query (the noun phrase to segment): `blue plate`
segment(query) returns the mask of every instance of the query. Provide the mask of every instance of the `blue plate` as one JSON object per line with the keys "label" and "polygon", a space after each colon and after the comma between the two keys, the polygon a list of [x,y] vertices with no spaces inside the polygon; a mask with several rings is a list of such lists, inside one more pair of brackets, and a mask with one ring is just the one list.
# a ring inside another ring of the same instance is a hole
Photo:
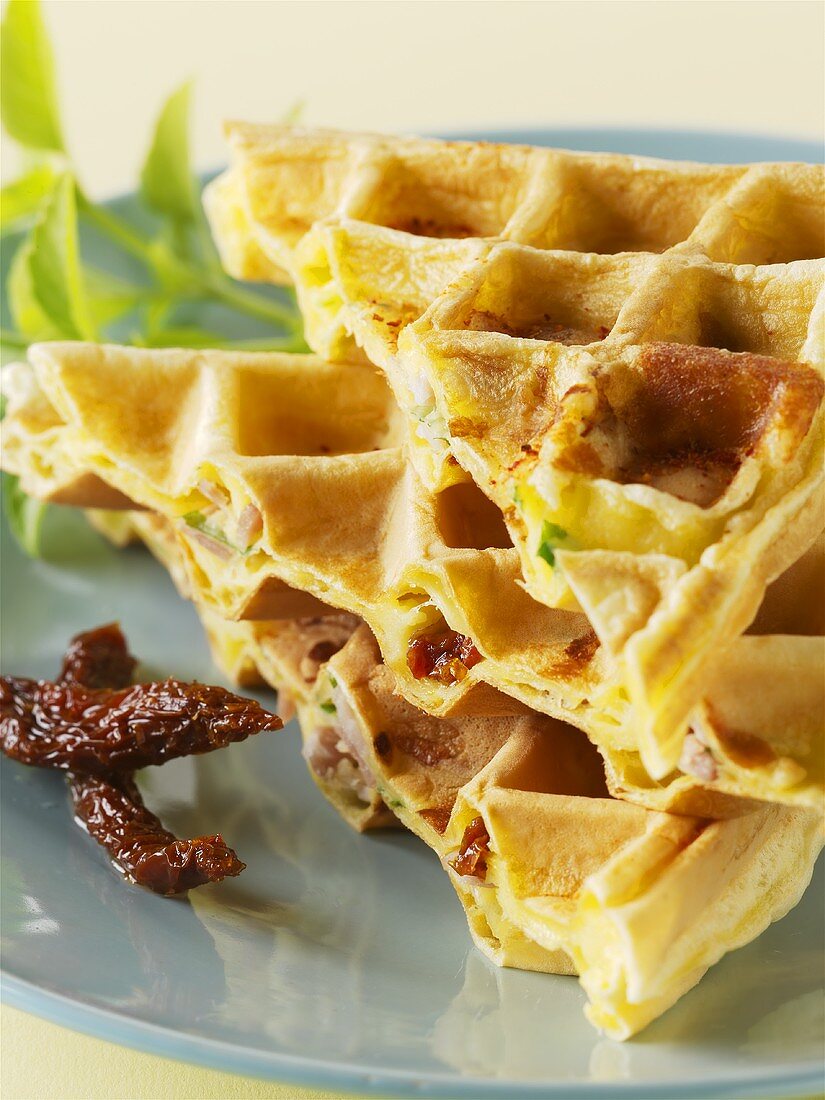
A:
{"label": "blue plate", "polygon": [[[180,761],[145,774],[149,801],[171,827],[187,836],[220,829],[249,865],[241,878],[193,892],[189,901],[168,901],[123,884],[94,844],[72,824],[61,778],[5,762],[2,768],[2,938],[5,998],[13,1005],[112,1041],[234,1072],[360,1093],[462,1097],[650,1097],[795,1095],[818,1092],[822,1084],[822,867],[801,905],[754,943],[721,961],[695,990],[633,1042],[618,1044],[600,1037],[583,1018],[584,996],[574,979],[496,970],[471,947],[461,908],[432,853],[410,836],[390,832],[362,838],[348,831],[311,785],[300,757],[298,730],[263,736],[212,757]],[[113,618],[122,621],[135,651],[164,673],[217,681],[194,611],[175,594],[165,573],[141,550],[115,551],[102,543],[75,513],[56,514],[48,533],[49,561],[27,561],[2,531],[3,670],[29,675],[53,675],[69,635]],[[818,149],[806,143],[740,135],[580,130],[504,133],[490,138],[704,160],[817,159]]]}

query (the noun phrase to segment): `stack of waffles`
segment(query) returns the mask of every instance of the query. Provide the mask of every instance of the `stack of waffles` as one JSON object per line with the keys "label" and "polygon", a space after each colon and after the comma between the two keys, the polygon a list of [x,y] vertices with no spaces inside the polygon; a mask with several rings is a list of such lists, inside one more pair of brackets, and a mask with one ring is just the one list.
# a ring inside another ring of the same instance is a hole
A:
{"label": "stack of waffles", "polygon": [[232,124],[233,165],[207,189],[206,208],[226,270],[236,277],[295,285],[313,355],[297,356],[40,344],[5,373],[4,464],[35,497],[84,508],[114,539],[142,538],[197,606],[220,666],[242,684],[271,683],[298,713],[309,771],[343,818],[359,830],[400,822],[435,850],[461,899],[475,944],[497,964],[580,976],[592,1022],[615,1039],[631,1036],[674,1003],[724,953],[749,941],[800,899],[821,846],[825,755],[825,500],[823,489],[825,328],[823,172],[807,165],[708,166],[539,149]]}

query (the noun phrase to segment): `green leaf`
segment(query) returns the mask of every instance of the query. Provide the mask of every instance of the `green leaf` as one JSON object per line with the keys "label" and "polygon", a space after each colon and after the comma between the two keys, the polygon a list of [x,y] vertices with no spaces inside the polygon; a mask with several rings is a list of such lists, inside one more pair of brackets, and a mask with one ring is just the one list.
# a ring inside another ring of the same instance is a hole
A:
{"label": "green leaf", "polygon": [[194,223],[200,211],[190,165],[188,128],[191,82],[187,82],[174,92],[165,103],[156,124],[151,143],[141,174],[141,193],[146,203],[159,213],[179,223]]}
{"label": "green leaf", "polygon": [[63,337],[94,340],[96,336],[90,313],[79,253],[77,214],[74,179],[66,173],[58,184],[31,236],[32,245],[28,258],[32,291],[37,302],[51,324],[55,326]]}
{"label": "green leaf", "polygon": [[22,220],[36,215],[40,210],[46,198],[52,193],[57,176],[52,167],[48,165],[39,165],[0,190],[0,230],[5,232],[14,227]]}
{"label": "green leaf", "polygon": [[57,103],[54,59],[38,0],[9,0],[0,30],[0,111],[4,128],[12,138],[27,148],[56,152],[65,152]]}
{"label": "green leaf", "polygon": [[335,714],[337,709],[335,703],[331,701],[325,701],[320,703],[320,709],[326,713],[331,714]]}
{"label": "green leaf", "polygon": [[34,247],[33,234],[30,234],[17,249],[12,260],[6,282],[6,289],[10,310],[18,332],[30,341],[58,339],[64,335],[50,320],[40,305],[34,290],[31,268],[31,258]]}
{"label": "green leaf", "polygon": [[559,526],[548,521],[544,521],[542,526],[541,541],[536,552],[539,557],[552,567],[555,567],[555,551],[563,546],[567,549],[574,549],[573,541],[565,530]]}
{"label": "green leaf", "polygon": [[19,478],[4,473],[2,483],[3,510],[15,539],[26,554],[32,557],[39,557],[41,548],[41,531],[47,505],[29,496],[20,488]]}

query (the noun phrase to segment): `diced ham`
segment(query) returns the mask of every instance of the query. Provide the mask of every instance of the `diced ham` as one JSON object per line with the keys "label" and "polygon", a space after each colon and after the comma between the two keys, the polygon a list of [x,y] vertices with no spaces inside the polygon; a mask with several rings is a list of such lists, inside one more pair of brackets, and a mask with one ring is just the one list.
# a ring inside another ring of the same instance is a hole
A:
{"label": "diced ham", "polygon": [[341,730],[336,726],[328,725],[315,729],[304,745],[303,754],[310,768],[318,778],[333,784],[340,790],[352,790],[363,803],[370,804],[375,792],[375,785],[364,776],[357,762],[348,750],[348,746],[341,736]]}
{"label": "diced ham", "polygon": [[244,551],[256,542],[263,532],[263,519],[260,511],[256,505],[250,503],[245,506],[239,517],[236,532],[236,540],[239,547]]}
{"label": "diced ham", "polygon": [[188,537],[197,542],[216,556],[225,561],[231,560],[235,556],[236,551],[225,543],[215,538],[204,532],[191,528],[187,532]]}
{"label": "diced ham", "polygon": [[688,733],[685,738],[679,763],[680,770],[705,782],[712,782],[718,777],[718,771],[716,763],[709,749],[703,745],[695,733]]}
{"label": "diced ham", "polygon": [[218,508],[222,509],[229,503],[230,499],[229,493],[221,486],[214,482],[204,478],[200,480],[197,485],[198,490],[212,503]]}

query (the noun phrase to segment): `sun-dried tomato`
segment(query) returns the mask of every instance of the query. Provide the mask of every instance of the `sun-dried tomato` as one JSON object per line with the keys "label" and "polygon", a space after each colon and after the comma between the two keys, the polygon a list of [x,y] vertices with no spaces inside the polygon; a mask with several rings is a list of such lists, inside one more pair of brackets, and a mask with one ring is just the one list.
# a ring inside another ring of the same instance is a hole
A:
{"label": "sun-dried tomato", "polygon": [[64,683],[76,683],[92,689],[113,689],[125,687],[131,683],[137,662],[128,649],[126,640],[118,624],[111,623],[75,636],[69,644],[58,679]]}
{"label": "sun-dried tomato", "polygon": [[468,670],[483,659],[481,655],[470,638],[451,629],[447,629],[427,635],[421,635],[410,642],[407,655],[407,664],[415,679],[432,678],[443,684],[448,685],[461,681],[466,677]]}
{"label": "sun-dried tomato", "polygon": [[182,684],[173,680],[128,687],[136,663],[119,628],[115,623],[74,637],[60,670],[63,684],[8,677],[0,678],[0,749],[23,763],[66,770],[77,819],[129,879],[160,894],[170,895],[241,873],[245,866],[219,834],[179,840],[146,807],[132,776],[135,768],[180,756],[211,751],[260,731],[281,728],[282,721],[253,702],[221,689],[199,684]]}
{"label": "sun-dried tomato", "polygon": [[0,678],[0,746],[6,754],[28,765],[104,774],[112,770],[128,771],[179,757],[212,751],[261,731],[281,729],[282,721],[252,700],[244,699],[224,689],[198,683],[186,684],[171,679],[114,690],[90,689],[78,684],[61,684],[8,677]]}
{"label": "sun-dried tomato", "polygon": [[486,856],[489,850],[489,842],[490,838],[482,818],[478,816],[469,823],[464,831],[458,854],[449,863],[459,875],[475,877],[481,881],[485,881],[487,870]]}
{"label": "sun-dried tomato", "polygon": [[245,866],[219,835],[197,837],[191,840],[181,840],[165,829],[158,818],[146,808],[138,790],[130,776],[109,777],[73,774],[68,777],[76,818],[90,835],[103,847],[129,880],[162,895],[174,895],[209,882],[219,882],[226,877],[239,875]]}

